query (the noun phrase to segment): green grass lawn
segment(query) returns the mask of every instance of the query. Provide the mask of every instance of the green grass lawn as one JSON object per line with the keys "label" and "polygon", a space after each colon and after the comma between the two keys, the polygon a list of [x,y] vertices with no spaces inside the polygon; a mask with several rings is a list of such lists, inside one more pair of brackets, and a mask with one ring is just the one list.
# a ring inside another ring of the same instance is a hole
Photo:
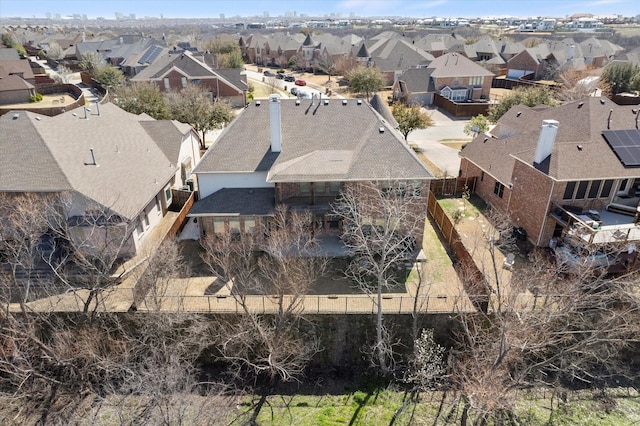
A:
{"label": "green grass lawn", "polygon": [[441,198],[438,202],[448,216],[452,218],[457,210],[462,210],[464,218],[473,217],[479,217],[486,206],[481,201],[477,196],[473,195],[467,201],[463,198]]}
{"label": "green grass lawn", "polygon": [[[406,400],[405,392],[388,389],[379,389],[368,391],[357,391],[340,395],[276,395],[270,396],[257,417],[257,424],[262,425],[336,426],[341,425],[390,425],[396,412]],[[520,424],[535,426],[555,425],[606,426],[631,425],[640,423],[640,398],[637,391],[626,389],[608,390],[608,397],[604,399],[589,391],[569,392],[566,403],[558,402],[558,398],[554,400],[554,411],[550,410],[550,391],[533,393],[529,391],[523,391],[519,396],[520,400],[516,412]],[[451,393],[439,416],[437,414],[442,396],[441,392],[422,393],[418,404],[408,403],[394,421],[393,425],[431,425],[460,424],[461,405],[451,406]],[[252,413],[253,403],[257,401],[257,397],[242,404],[232,425],[242,425]],[[444,420],[449,414],[449,422]],[[433,423],[437,416],[439,421]]]}

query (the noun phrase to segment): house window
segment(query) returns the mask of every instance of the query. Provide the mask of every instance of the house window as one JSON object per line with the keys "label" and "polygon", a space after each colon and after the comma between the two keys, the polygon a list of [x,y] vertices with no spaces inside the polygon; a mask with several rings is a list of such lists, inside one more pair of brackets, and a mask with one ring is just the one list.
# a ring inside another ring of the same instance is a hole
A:
{"label": "house window", "polygon": [[405,197],[406,193],[406,189],[407,183],[404,181],[399,181],[397,185],[397,187],[396,192],[398,197]]}
{"label": "house window", "polygon": [[160,213],[161,215],[162,211],[160,200],[158,195],[156,195],[155,198],[155,207],[159,215]]}
{"label": "house window", "polygon": [[191,83],[195,85],[197,85],[201,83],[201,80],[199,79],[195,79],[191,80]]}
{"label": "house window", "polygon": [[605,180],[602,189],[600,196],[601,198],[605,198],[610,196],[611,190],[613,186],[613,180],[609,179],[610,180]]}
{"label": "house window", "polygon": [[255,233],[256,225],[256,221],[255,217],[246,217],[244,220],[244,229],[245,233],[251,233],[251,234]]}
{"label": "house window", "polygon": [[587,189],[589,182],[590,181],[580,181],[578,185],[578,188],[576,194],[575,199],[584,199]]}
{"label": "house window", "polygon": [[223,218],[215,218],[213,219],[213,223],[214,233],[217,234],[224,234],[225,230],[225,223]]}
{"label": "house window", "polygon": [[170,205],[171,198],[172,200],[171,188],[169,187],[168,186],[165,190],[165,199],[168,205],[169,203]]}
{"label": "house window", "polygon": [[577,182],[573,181],[567,183],[563,197],[564,200],[568,200],[573,199],[573,196]]}
{"label": "house window", "polygon": [[337,215],[327,215],[326,219],[327,221],[328,227],[331,229],[338,229],[340,225],[340,217]]}
{"label": "house window", "polygon": [[136,231],[139,236],[143,234],[144,232],[144,230],[142,222],[139,217],[136,220]]}
{"label": "house window", "polygon": [[150,225],[148,216],[146,212],[143,212],[141,215],[142,219],[144,223],[144,228],[147,229],[148,229],[149,225]]}
{"label": "house window", "polygon": [[331,194],[338,194],[340,191],[340,182],[330,182],[329,185],[329,190]]}
{"label": "house window", "polygon": [[412,181],[411,186],[412,189],[411,196],[415,198],[420,197],[422,192],[422,182],[420,181]]}
{"label": "house window", "polygon": [[391,194],[392,189],[391,187],[391,183],[388,181],[383,181],[381,185],[381,191],[383,196],[385,197],[389,197]]}
{"label": "house window", "polygon": [[164,87],[166,91],[169,91],[170,89],[170,83],[169,78],[165,77],[163,80],[164,84]]}
{"label": "house window", "polygon": [[187,86],[187,78],[183,76],[182,78],[181,76],[181,83],[183,88],[186,88]]}
{"label": "house window", "polygon": [[324,194],[326,191],[326,183],[324,182],[315,182],[314,185],[314,193],[319,194]]}
{"label": "house window", "polygon": [[241,232],[240,223],[240,219],[238,218],[232,218],[228,220],[229,226],[229,231],[233,240],[237,240],[240,238]]}
{"label": "house window", "polygon": [[474,77],[470,77],[470,85],[475,86],[482,86],[484,81],[484,76],[472,76]]}
{"label": "house window", "polygon": [[588,193],[588,198],[592,199],[594,198],[598,198],[599,189],[602,182],[603,181],[598,180],[591,182],[591,186]]}
{"label": "house window", "polygon": [[483,181],[484,180],[485,172],[483,171],[481,171],[480,181]]}
{"label": "house window", "polygon": [[494,188],[494,194],[496,194],[499,198],[503,198],[504,190],[504,185],[499,182],[496,182]]}
{"label": "house window", "polygon": [[452,91],[451,97],[450,99],[455,102],[464,101],[467,99],[467,89],[459,89],[461,90],[456,90]]}
{"label": "house window", "polygon": [[308,182],[300,182],[299,185],[299,190],[301,194],[309,194],[310,192],[310,183]]}

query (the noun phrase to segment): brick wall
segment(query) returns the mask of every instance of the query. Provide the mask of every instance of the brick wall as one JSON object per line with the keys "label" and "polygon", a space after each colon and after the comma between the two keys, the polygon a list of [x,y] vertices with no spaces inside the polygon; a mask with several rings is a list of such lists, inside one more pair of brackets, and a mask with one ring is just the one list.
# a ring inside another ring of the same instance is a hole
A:
{"label": "brick wall", "polygon": [[507,69],[534,71],[535,73],[535,78],[537,78],[540,71],[540,67],[538,63],[526,52],[522,52],[510,59],[507,63]]}
{"label": "brick wall", "polygon": [[435,86],[438,93],[446,86],[452,87],[467,87],[473,95],[472,100],[489,99],[492,80],[492,76],[485,76],[480,90],[473,90],[473,87],[470,82],[470,77],[441,77],[436,79]]}

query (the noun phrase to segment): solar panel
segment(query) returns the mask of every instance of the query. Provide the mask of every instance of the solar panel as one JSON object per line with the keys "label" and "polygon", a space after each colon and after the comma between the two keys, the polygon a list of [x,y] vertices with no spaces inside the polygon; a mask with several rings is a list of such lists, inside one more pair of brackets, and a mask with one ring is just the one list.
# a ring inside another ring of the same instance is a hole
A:
{"label": "solar panel", "polygon": [[138,62],[142,64],[145,63],[149,64],[153,62],[159,56],[162,51],[162,48],[158,46],[152,46],[147,49],[147,50],[142,56]]}
{"label": "solar panel", "polygon": [[636,129],[632,129],[628,130],[606,130],[601,133],[617,157],[625,167],[640,167],[640,130]]}

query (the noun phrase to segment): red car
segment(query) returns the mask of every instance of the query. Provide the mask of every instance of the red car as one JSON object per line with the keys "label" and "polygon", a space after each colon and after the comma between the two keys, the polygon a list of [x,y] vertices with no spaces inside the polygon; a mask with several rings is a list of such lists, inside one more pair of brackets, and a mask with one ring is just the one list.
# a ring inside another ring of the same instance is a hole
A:
{"label": "red car", "polygon": [[302,80],[296,80],[295,83],[295,85],[302,86],[306,86],[306,81]]}

